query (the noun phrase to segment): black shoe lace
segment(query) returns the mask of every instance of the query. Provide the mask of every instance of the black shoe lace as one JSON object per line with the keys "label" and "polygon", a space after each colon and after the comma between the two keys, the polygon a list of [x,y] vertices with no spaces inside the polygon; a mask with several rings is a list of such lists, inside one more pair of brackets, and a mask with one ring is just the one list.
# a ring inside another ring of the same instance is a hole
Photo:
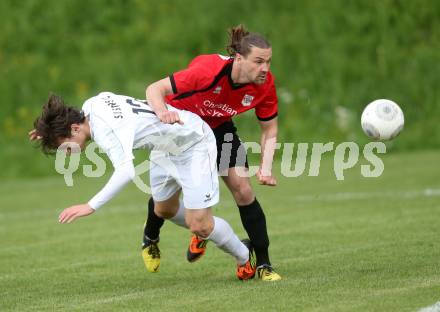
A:
{"label": "black shoe lace", "polygon": [[273,270],[272,266],[265,264],[267,265],[264,265],[258,268],[259,274],[261,276],[263,274],[267,276],[268,275],[273,272]]}
{"label": "black shoe lace", "polygon": [[207,240],[201,240],[198,244],[198,248],[202,248],[206,247],[207,243]]}
{"label": "black shoe lace", "polygon": [[148,251],[149,254],[152,255],[153,258],[159,258],[160,256],[160,251],[157,245],[158,244],[151,244],[151,246]]}

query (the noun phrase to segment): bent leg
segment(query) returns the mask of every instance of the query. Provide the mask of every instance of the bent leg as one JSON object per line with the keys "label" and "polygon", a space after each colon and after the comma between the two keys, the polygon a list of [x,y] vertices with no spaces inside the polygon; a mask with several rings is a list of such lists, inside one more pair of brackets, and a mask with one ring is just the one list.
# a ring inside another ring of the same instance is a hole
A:
{"label": "bent leg", "polygon": [[185,223],[184,214],[184,209],[183,204],[180,203],[179,199],[180,191],[178,191],[168,199],[164,201],[155,202],[151,197],[148,204],[148,216],[144,230],[144,236],[145,238],[153,241],[158,240],[159,236],[160,230],[164,223],[164,219],[168,219],[174,223],[178,225],[183,227],[188,228]]}
{"label": "bent leg", "polygon": [[150,180],[151,190],[155,201],[151,198],[149,198],[147,220],[144,229],[144,241],[147,239],[154,241],[158,241],[159,239],[160,230],[164,223],[164,218],[160,212],[168,216],[170,212],[162,207],[158,208],[159,214],[156,213],[155,208],[155,203],[164,202],[174,207],[179,204],[177,200],[176,204],[176,196],[178,200],[178,195],[174,196],[180,190],[180,186],[176,182],[170,175],[169,171],[173,168],[170,161],[167,157],[155,157],[155,161],[150,161]]}
{"label": "bent leg", "polygon": [[153,198],[150,198],[148,204],[148,211],[146,223],[144,229],[144,237],[151,240],[158,240],[160,232],[160,230],[164,223],[164,219],[156,215],[154,211],[154,202]]}
{"label": "bent leg", "polygon": [[249,259],[249,250],[239,239],[230,226],[226,221],[220,218],[212,216],[211,208],[206,208],[204,209],[186,209],[186,221],[191,231],[196,235],[203,239],[212,241],[219,248],[227,253],[231,254],[237,261],[241,265],[245,264]]}
{"label": "bent leg", "polygon": [[247,169],[244,167],[235,167],[233,168],[229,168],[227,176],[222,177],[225,183],[231,192],[238,206],[242,223],[254,247],[257,260],[257,266],[263,265],[265,264],[270,265],[269,252],[268,253],[269,244],[269,240],[267,232],[266,218],[261,206],[255,196],[251,187],[249,179],[246,174]]}

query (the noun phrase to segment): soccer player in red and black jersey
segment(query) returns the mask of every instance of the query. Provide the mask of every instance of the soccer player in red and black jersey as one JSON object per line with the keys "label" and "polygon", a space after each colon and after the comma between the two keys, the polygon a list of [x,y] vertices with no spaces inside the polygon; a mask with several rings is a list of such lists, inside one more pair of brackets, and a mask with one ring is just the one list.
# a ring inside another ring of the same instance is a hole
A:
{"label": "soccer player in red and black jersey", "polygon": [[[219,172],[236,201],[243,225],[254,247],[257,260],[257,273],[259,278],[266,281],[274,281],[282,278],[276,273],[271,265],[268,251],[269,243],[265,215],[253,191],[247,174],[248,170],[246,151],[237,134],[232,119],[236,115],[254,108],[261,130],[261,144],[262,152],[260,168],[257,173],[257,178],[260,184],[272,186],[276,186],[276,180],[271,171],[277,132],[278,101],[273,76],[269,69],[271,64],[272,52],[270,43],[259,34],[247,32],[242,25],[230,29],[230,41],[228,47],[229,57],[216,54],[198,56],[186,68],[148,86],[146,90],[147,101],[154,110],[161,121],[168,123],[182,122],[177,112],[167,110],[166,104],[198,114],[211,127],[216,137],[218,150],[217,161]],[[157,244],[163,219],[154,212],[154,202],[150,198],[148,217],[144,230],[143,249],[142,253],[147,269],[151,266],[157,267],[160,262],[160,254]],[[195,261],[205,253],[206,241],[202,238],[193,236],[187,255],[189,261]]]}

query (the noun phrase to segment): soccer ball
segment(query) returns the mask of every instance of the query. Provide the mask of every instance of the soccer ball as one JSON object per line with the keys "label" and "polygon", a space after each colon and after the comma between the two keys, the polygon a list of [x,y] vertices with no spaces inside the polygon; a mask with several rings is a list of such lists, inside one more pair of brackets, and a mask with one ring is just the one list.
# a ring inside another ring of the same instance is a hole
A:
{"label": "soccer ball", "polygon": [[390,140],[397,136],[402,131],[404,124],[404,116],[400,107],[393,101],[385,99],[378,99],[367,105],[364,110],[361,117],[361,126],[366,135],[375,140]]}

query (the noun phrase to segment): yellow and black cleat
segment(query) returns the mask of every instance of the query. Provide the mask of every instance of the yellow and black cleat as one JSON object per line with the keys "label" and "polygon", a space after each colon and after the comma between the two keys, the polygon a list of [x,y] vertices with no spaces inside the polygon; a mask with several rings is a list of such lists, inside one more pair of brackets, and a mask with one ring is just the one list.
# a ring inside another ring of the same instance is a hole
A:
{"label": "yellow and black cleat", "polygon": [[149,272],[155,273],[158,272],[160,265],[160,252],[158,244],[158,241],[144,240],[144,243],[142,247],[142,255],[144,262],[145,266]]}
{"label": "yellow and black cleat", "polygon": [[258,267],[257,268],[257,276],[260,280],[265,281],[277,281],[282,279],[280,275],[274,271],[274,269],[269,265],[265,264]]}

